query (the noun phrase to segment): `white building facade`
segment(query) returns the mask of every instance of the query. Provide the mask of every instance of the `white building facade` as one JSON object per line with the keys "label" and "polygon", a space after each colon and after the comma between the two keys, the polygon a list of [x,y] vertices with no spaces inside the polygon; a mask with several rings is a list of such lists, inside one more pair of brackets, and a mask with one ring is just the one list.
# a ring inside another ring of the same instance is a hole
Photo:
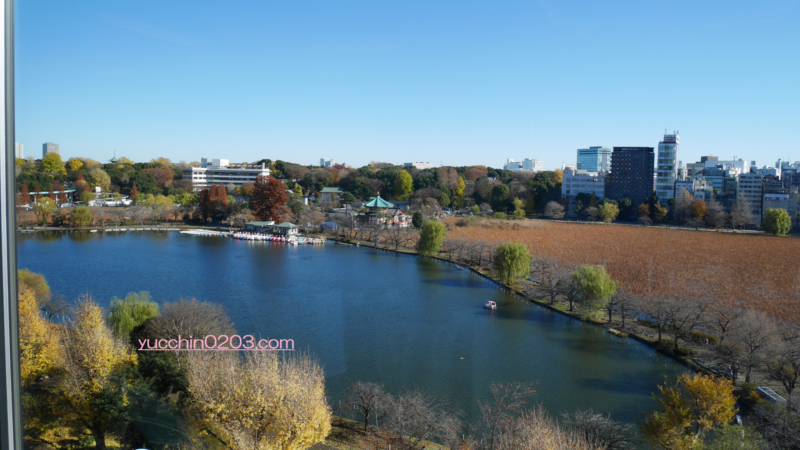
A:
{"label": "white building facade", "polygon": [[671,134],[665,134],[662,141],[658,144],[658,155],[656,177],[656,192],[660,200],[664,202],[669,199],[675,198],[675,183],[677,179],[679,140],[678,132]]}
{"label": "white building facade", "polygon": [[593,194],[599,199],[605,196],[606,177],[596,172],[589,172],[581,170],[575,170],[570,168],[563,171],[562,180],[562,197],[567,198],[572,198],[581,193]]}
{"label": "white building facade", "polygon": [[258,176],[270,176],[270,170],[262,163],[257,165],[237,164],[230,164],[229,160],[225,159],[214,159],[209,163],[206,158],[202,158],[200,167],[187,167],[183,169],[183,174],[184,178],[190,179],[194,190],[199,190],[204,189],[212,185],[219,185],[239,187],[248,182],[255,182]]}
{"label": "white building facade", "polygon": [[435,167],[435,164],[428,162],[415,162],[411,163],[404,163],[403,165],[407,167],[412,166],[416,168],[421,170],[426,169],[431,169]]}
{"label": "white building facade", "polygon": [[24,159],[24,148],[23,144],[15,143],[15,158],[18,159]]}
{"label": "white building facade", "polygon": [[516,161],[513,159],[507,159],[506,163],[503,168],[504,170],[515,171],[531,171],[536,172],[544,170],[543,161],[536,159],[526,158],[522,161]]}

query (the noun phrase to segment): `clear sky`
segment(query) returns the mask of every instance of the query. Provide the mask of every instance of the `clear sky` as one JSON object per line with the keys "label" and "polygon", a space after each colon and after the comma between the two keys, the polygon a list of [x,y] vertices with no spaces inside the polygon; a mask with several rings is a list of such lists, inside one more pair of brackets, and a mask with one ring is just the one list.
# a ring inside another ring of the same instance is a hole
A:
{"label": "clear sky", "polygon": [[222,157],[237,162],[269,158],[315,165],[321,156],[360,167],[372,160],[394,162],[428,161],[448,165],[483,164],[500,168],[507,159],[539,158],[548,169],[576,161],[576,149],[591,146],[657,146],[665,129],[681,131],[680,159],[689,163],[706,154],[725,158],[740,157],[772,166],[777,158],[800,160],[800,1],[500,1],[288,1],[157,0],[103,1],[17,0],[16,65],[17,142],[24,144],[26,155],[41,157],[42,142],[60,143],[62,157],[83,156],[105,161],[115,153],[139,161],[163,155],[175,161]]}

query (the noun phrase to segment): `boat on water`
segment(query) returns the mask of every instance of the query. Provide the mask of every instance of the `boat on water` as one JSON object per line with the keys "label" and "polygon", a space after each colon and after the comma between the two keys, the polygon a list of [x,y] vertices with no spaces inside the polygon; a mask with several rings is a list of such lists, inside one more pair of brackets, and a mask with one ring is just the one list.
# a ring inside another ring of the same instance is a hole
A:
{"label": "boat on water", "polygon": [[455,265],[455,267],[459,270],[463,270],[463,267],[459,265]]}
{"label": "boat on water", "polygon": [[497,306],[495,302],[493,301],[488,301],[484,304],[484,308],[486,309],[495,310],[497,309]]}
{"label": "boat on water", "polygon": [[90,232],[95,233],[99,230],[94,229],[92,230],[90,230]]}

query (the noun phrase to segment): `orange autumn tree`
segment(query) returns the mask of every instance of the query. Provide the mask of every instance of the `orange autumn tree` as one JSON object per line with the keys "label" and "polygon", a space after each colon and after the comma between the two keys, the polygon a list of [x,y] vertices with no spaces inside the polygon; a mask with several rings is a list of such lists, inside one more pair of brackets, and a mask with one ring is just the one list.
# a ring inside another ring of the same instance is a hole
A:
{"label": "orange autumn tree", "polygon": [[693,217],[699,218],[703,218],[706,214],[707,210],[707,204],[702,200],[695,200],[692,205],[692,211]]}
{"label": "orange autumn tree", "polygon": [[85,180],[82,174],[79,174],[75,182],[74,181],[75,195],[74,193],[76,199],[80,197],[83,192],[90,189],[90,185]]}
{"label": "orange autumn tree", "polygon": [[138,194],[136,183],[134,182],[131,189],[130,195],[130,199],[133,201]]}
{"label": "orange autumn tree", "polygon": [[279,209],[288,202],[288,198],[285,185],[279,180],[273,177],[261,175],[257,179],[253,191],[251,200],[253,213],[260,220],[279,220],[285,211]]}
{"label": "orange autumn tree", "polygon": [[19,196],[19,204],[24,205],[28,205],[31,201],[30,195],[29,193],[29,189],[26,182],[25,184],[23,181],[21,188]]}

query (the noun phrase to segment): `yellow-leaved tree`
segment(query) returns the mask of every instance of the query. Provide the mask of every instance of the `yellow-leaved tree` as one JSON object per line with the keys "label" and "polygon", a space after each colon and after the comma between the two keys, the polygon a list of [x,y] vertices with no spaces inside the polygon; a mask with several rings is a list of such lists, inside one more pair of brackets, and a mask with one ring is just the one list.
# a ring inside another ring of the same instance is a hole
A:
{"label": "yellow-leaved tree", "polygon": [[727,379],[696,374],[692,375],[685,374],[680,376],[675,386],[660,386],[659,410],[648,417],[642,427],[642,431],[649,441],[658,449],[679,450],[702,449],[704,437],[710,430],[723,427],[730,423],[737,411],[733,383]]}
{"label": "yellow-leaved tree", "polygon": [[106,449],[105,439],[107,430],[115,421],[124,420],[128,403],[129,376],[124,370],[137,364],[137,358],[131,347],[113,335],[105,320],[106,314],[102,308],[95,303],[88,296],[80,299],[70,327],[63,329],[62,336],[64,376],[62,385],[65,397],[73,410],[94,436],[97,450]]}
{"label": "yellow-leaved tree", "polygon": [[50,323],[45,319],[41,315],[34,290],[30,289],[27,285],[20,283],[19,298],[19,327],[21,383],[23,387],[27,387],[44,375],[48,375],[57,367],[60,354],[58,339]]}
{"label": "yellow-leaved tree", "polygon": [[210,431],[228,447],[238,450],[304,450],[325,439],[330,432],[331,412],[325,398],[323,370],[315,360],[303,354],[292,357],[279,357],[275,352],[253,351],[243,358],[232,352],[193,352],[188,356],[187,378],[189,382],[189,391],[194,401],[196,416],[200,422],[200,426]]}

